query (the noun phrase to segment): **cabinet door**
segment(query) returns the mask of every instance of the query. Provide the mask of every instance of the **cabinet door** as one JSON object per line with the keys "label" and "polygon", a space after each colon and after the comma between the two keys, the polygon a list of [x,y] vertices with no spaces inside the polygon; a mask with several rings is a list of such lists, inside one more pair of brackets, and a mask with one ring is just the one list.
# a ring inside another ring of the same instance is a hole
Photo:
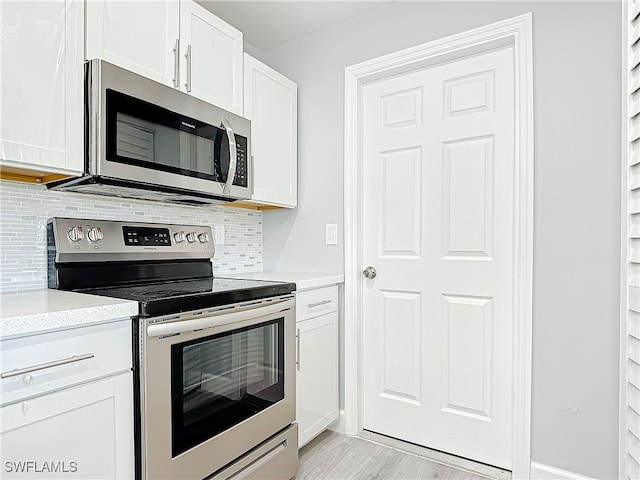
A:
{"label": "cabinet door", "polygon": [[74,174],[81,173],[83,166],[83,27],[84,8],[81,0],[56,0],[49,1],[0,2],[0,16],[2,20],[0,97],[2,101],[0,112],[0,159],[5,166]]}
{"label": "cabinet door", "polygon": [[253,189],[252,202],[287,207],[295,207],[297,203],[297,85],[293,82],[259,61],[245,54],[245,77],[244,88],[245,116],[252,121],[251,153],[253,157]]}
{"label": "cabinet door", "polygon": [[0,409],[1,441],[0,453],[4,478],[63,478],[102,479],[106,478],[133,479],[134,471],[132,373],[128,373],[108,378],[6,406]]}
{"label": "cabinet door", "polygon": [[338,394],[338,316],[337,311],[329,314],[298,322],[297,323],[298,348],[296,385],[296,420],[299,426],[299,446],[301,447],[325,429],[339,417]]}
{"label": "cabinet door", "polygon": [[182,56],[181,89],[201,99],[242,116],[242,61],[243,39],[242,33],[224,22],[202,7],[191,1],[180,1],[180,37]]}
{"label": "cabinet door", "polygon": [[179,48],[176,48],[179,36],[179,1],[120,1],[92,0],[86,2],[86,32],[87,40],[86,59],[100,58],[163,84],[174,87],[179,86],[178,67]]}

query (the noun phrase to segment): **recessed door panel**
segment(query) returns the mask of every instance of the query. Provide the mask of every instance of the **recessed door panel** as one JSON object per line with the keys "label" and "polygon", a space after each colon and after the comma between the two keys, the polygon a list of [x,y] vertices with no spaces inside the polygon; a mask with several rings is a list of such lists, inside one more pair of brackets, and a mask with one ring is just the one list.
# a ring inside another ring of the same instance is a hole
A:
{"label": "recessed door panel", "polygon": [[477,113],[492,111],[494,107],[494,70],[484,72],[447,80],[444,82],[445,114],[445,118],[450,118]]}
{"label": "recessed door panel", "polygon": [[417,125],[422,124],[422,88],[416,88],[405,91],[394,93],[381,97],[382,123],[382,130],[386,130]]}
{"label": "recessed door panel", "polygon": [[465,415],[491,422],[491,360],[492,356],[491,333],[493,323],[491,298],[443,295],[444,365],[442,390],[444,394],[443,410],[454,414]]}
{"label": "recessed door panel", "polygon": [[444,143],[443,148],[444,173],[443,184],[443,214],[442,227],[444,256],[491,259],[492,253],[493,221],[493,162],[493,136],[478,138],[472,138]]}
{"label": "recessed door panel", "polygon": [[380,307],[382,318],[379,342],[381,346],[382,356],[380,364],[380,395],[397,401],[406,402],[419,405],[421,400],[421,356],[420,323],[421,315],[420,294],[414,292],[380,291]]}
{"label": "recessed door panel", "polygon": [[390,256],[410,258],[420,257],[421,237],[422,232],[421,223],[421,209],[422,191],[421,173],[422,151],[419,147],[399,150],[382,152],[380,156],[380,176],[382,184],[381,241],[381,256]]}

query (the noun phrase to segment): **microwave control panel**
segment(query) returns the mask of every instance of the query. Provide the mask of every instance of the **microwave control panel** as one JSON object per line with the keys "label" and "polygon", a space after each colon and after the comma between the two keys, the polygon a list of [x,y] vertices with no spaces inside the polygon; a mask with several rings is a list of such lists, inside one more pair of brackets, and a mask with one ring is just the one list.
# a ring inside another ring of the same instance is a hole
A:
{"label": "microwave control panel", "polygon": [[233,184],[237,186],[248,187],[247,170],[247,138],[242,136],[236,135],[237,162],[236,171],[234,179]]}

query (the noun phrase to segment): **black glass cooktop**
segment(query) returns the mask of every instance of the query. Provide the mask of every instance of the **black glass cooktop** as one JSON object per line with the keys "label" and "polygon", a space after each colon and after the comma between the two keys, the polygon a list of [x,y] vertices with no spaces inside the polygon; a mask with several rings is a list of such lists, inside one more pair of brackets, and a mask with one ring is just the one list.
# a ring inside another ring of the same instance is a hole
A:
{"label": "black glass cooktop", "polygon": [[288,283],[215,277],[211,278],[155,283],[138,285],[94,288],[77,290],[83,293],[132,300],[139,302],[139,314],[144,317],[150,317],[195,310],[221,306],[241,302],[288,294],[292,293],[296,288],[295,283]]}

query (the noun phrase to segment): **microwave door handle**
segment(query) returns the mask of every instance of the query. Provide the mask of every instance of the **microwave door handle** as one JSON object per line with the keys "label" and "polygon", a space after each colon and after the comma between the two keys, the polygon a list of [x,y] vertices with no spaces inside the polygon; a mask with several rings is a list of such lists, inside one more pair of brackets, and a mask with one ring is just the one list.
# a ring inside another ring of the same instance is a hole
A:
{"label": "microwave door handle", "polygon": [[226,195],[230,195],[230,190],[233,183],[236,171],[237,163],[237,150],[235,138],[234,133],[228,120],[223,118],[222,121],[222,127],[225,128],[228,139],[229,145],[229,153],[230,157],[229,164],[229,168],[227,178],[227,180],[223,189],[223,193]]}

